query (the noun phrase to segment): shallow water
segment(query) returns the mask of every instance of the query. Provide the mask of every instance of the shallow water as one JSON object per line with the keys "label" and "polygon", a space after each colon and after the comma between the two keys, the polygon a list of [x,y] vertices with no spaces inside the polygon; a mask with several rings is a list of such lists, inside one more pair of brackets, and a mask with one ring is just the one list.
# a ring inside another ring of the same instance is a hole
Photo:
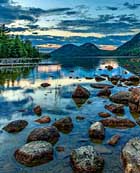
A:
{"label": "shallow water", "polygon": [[[12,71],[14,72],[8,72],[4,69],[0,69],[0,108],[1,112],[0,117],[0,168],[0,173],[73,173],[69,161],[69,155],[71,150],[78,147],[88,145],[93,145],[97,151],[101,152],[105,160],[105,165],[103,173],[123,173],[120,157],[120,152],[124,144],[131,138],[140,134],[140,128],[138,125],[132,129],[118,129],[106,128],[106,139],[101,144],[91,140],[88,136],[88,130],[91,123],[101,119],[98,115],[98,113],[104,111],[109,112],[104,109],[104,105],[111,102],[105,98],[100,98],[96,96],[98,89],[94,89],[90,87],[90,84],[96,82],[94,78],[95,75],[107,74],[111,76],[120,75],[127,78],[135,73],[139,75],[139,62],[133,58],[129,59],[98,58],[94,59],[90,58],[82,59],[76,59],[68,58],[66,59],[57,59],[61,65],[53,65],[47,66],[43,65],[30,69],[19,68]],[[54,147],[59,146],[65,146],[65,152],[59,153],[55,150],[54,156],[54,160],[46,164],[32,168],[28,168],[16,162],[16,161],[13,155],[16,149],[25,144],[28,135],[33,129],[37,127],[50,126],[55,120],[65,116],[69,116],[73,119],[74,127],[72,131],[68,134],[61,133],[61,137]],[[19,119],[25,119],[30,123],[22,132],[15,134],[9,134],[6,132],[2,131],[2,127],[12,120],[16,120]],[[90,98],[82,105],[78,106],[71,97],[72,93],[78,84],[79,84],[87,88],[91,94]],[[52,121],[48,124],[41,125],[35,122],[38,117],[34,114],[32,110],[35,105],[40,105],[43,110],[42,116],[47,115],[51,116]],[[115,134],[121,134],[121,139],[115,147],[108,146],[107,143],[108,139]],[[125,107],[125,113],[122,117],[135,121],[140,115],[132,115],[129,111],[128,107]],[[119,87],[115,86],[112,90],[112,94],[120,91],[126,91],[130,87]],[[47,82],[51,84],[51,87],[45,88],[39,87],[42,82]],[[85,116],[86,119],[81,121],[76,120],[76,116],[79,115]],[[109,71],[104,67],[107,65],[111,65],[115,68],[111,71]],[[90,80],[85,79],[85,77],[94,77]],[[107,79],[101,83],[110,83]],[[93,102],[90,104],[86,103],[89,100]],[[112,114],[113,117],[118,115]],[[126,70],[128,73],[124,74]]]}

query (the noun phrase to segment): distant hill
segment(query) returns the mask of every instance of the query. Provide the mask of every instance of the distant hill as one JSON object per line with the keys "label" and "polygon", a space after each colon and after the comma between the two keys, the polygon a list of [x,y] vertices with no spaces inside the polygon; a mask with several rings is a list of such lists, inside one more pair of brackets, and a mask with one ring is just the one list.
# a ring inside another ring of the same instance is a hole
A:
{"label": "distant hill", "polygon": [[138,34],[134,36],[131,40],[125,43],[114,51],[115,56],[116,55],[125,56],[140,56],[140,33],[138,33]]}
{"label": "distant hill", "polygon": [[52,56],[139,56],[140,54],[140,33],[136,35],[132,38],[132,39],[121,46],[120,47],[113,51],[104,50],[100,49],[94,44],[90,43],[86,43],[80,46],[77,46],[73,44],[69,44],[65,45],[60,48],[57,49],[52,52],[51,53]]}
{"label": "distant hill", "polygon": [[91,43],[86,43],[80,46],[77,46],[73,44],[69,44],[65,45],[60,48],[55,50],[52,52],[51,53],[52,56],[99,56],[104,54],[108,51],[105,51],[100,49],[95,45]]}

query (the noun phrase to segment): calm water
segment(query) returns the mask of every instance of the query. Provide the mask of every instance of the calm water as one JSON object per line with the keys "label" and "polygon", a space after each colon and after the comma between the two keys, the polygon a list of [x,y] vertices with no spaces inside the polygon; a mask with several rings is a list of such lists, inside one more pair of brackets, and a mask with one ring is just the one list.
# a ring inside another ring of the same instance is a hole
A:
{"label": "calm water", "polygon": [[[101,143],[96,143],[95,141],[91,141],[88,136],[88,130],[91,123],[101,119],[98,115],[100,111],[108,111],[104,109],[104,105],[111,103],[108,99],[96,97],[98,90],[90,87],[91,83],[95,82],[95,79],[90,80],[86,80],[85,77],[93,77],[96,75],[107,74],[111,76],[120,75],[127,78],[135,73],[139,74],[140,65],[139,60],[132,59],[120,59],[102,58],[93,59],[89,58],[83,59],[76,59],[68,58],[64,60],[59,59],[60,65],[49,65],[51,66],[40,65],[32,69],[16,68],[11,72],[4,69],[0,69],[0,145],[0,173],[73,173],[69,163],[69,154],[72,149],[82,146],[89,145],[89,144],[95,146],[96,150],[101,152],[105,160],[105,167],[103,173],[121,173],[123,172],[120,160],[120,152],[122,147],[126,141],[134,136],[139,136],[140,132],[140,127],[138,126],[132,129],[127,129],[125,130],[106,128],[106,139]],[[28,135],[34,128],[38,127],[49,126],[56,120],[66,116],[70,116],[73,120],[74,126],[73,131],[68,134],[61,133],[61,137],[54,147],[59,146],[65,146],[65,152],[59,153],[55,150],[54,156],[54,160],[46,164],[32,168],[28,168],[16,162],[13,156],[15,150],[25,144]],[[82,105],[77,105],[71,97],[71,95],[78,83],[85,87],[90,91],[91,95],[89,99],[92,103],[88,105],[87,101]],[[22,132],[15,134],[9,134],[1,130],[4,125],[13,120],[17,120],[18,119],[25,119],[30,123]],[[52,120],[50,124],[41,125],[36,123],[35,121],[38,117],[34,114],[32,110],[35,105],[40,105],[43,110],[42,116],[45,115],[49,115]],[[121,135],[121,139],[115,147],[108,146],[107,142],[110,137],[116,133]],[[125,107],[125,113],[121,118],[128,118],[134,121],[138,118],[139,115],[132,115],[129,111],[128,107]],[[128,90],[128,87],[119,87],[115,86],[112,90],[112,94],[121,91]],[[51,87],[47,88],[40,88],[40,83],[47,82],[51,84]],[[82,121],[77,121],[75,117],[79,115],[86,116],[86,119]],[[105,65],[111,65],[115,68],[111,71],[106,70]],[[107,79],[104,83],[110,83]],[[128,73],[124,74],[126,70]],[[116,116],[114,113],[112,116]]]}

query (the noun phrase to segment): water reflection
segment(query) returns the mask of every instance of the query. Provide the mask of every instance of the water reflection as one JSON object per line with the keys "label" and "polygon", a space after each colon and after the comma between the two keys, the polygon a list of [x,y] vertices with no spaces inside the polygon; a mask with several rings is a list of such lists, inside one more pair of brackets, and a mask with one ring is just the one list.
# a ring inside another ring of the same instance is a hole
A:
{"label": "water reflection", "polygon": [[62,70],[61,69],[61,65],[39,65],[37,70],[39,71],[37,72],[54,72]]}
{"label": "water reflection", "polygon": [[[28,127],[19,134],[15,135],[10,135],[4,132],[0,134],[1,151],[0,162],[0,171],[5,172],[6,168],[1,166],[7,164],[7,157],[10,165],[8,172],[13,173],[22,172],[32,173],[36,172],[41,173],[46,172],[53,173],[57,172],[66,173],[71,173],[72,171],[69,162],[69,154],[72,149],[84,145],[93,145],[92,141],[88,138],[88,130],[91,122],[99,121],[98,113],[105,110],[103,105],[112,103],[108,100],[110,99],[96,97],[98,90],[90,87],[90,83],[96,83],[94,76],[106,75],[113,76],[118,75],[127,78],[133,74],[133,68],[130,67],[136,63],[137,67],[139,62],[126,59],[127,60],[115,59],[102,59],[98,58],[94,59],[88,58],[82,60],[80,59],[73,59],[60,60],[60,65],[53,65],[47,66],[41,65],[36,68],[20,69],[16,69],[11,72],[0,71],[0,105],[1,109],[0,124],[0,129],[10,121],[17,119],[26,119],[29,123]],[[64,155],[55,152],[54,160],[49,164],[30,169],[18,164],[14,159],[12,153],[18,148],[25,144],[26,138],[30,131],[37,127],[42,127],[46,126],[33,122],[36,120],[36,116],[33,111],[33,109],[36,105],[40,105],[42,109],[42,116],[48,115],[52,120],[50,125],[54,123],[56,119],[66,116],[71,116],[73,120],[74,126],[73,130],[68,134],[61,134],[61,140],[56,144],[61,146],[65,144],[65,150]],[[116,171],[122,173],[120,169],[119,156],[122,145],[132,136],[140,133],[139,129],[136,127],[135,129],[119,131],[116,129],[107,129],[106,138],[107,140],[113,135],[119,132],[122,136],[125,135],[125,138],[122,137],[121,142],[114,148],[112,153],[104,156],[106,160],[105,168],[103,173],[111,172],[115,164]],[[88,89],[91,94],[90,99],[91,104],[87,104],[87,100],[73,100],[71,96],[78,83]],[[126,91],[127,87],[117,87],[116,84],[112,90],[112,94],[120,91]],[[125,113],[124,117],[134,120],[135,116],[132,116],[127,107],[125,109]],[[47,88],[42,88],[39,84],[46,82],[51,83],[51,86]],[[76,120],[76,116],[83,115],[86,119],[81,122]],[[103,83],[112,84],[106,77],[106,80],[100,82]],[[114,68],[110,71],[105,67],[110,65]],[[111,167],[109,161],[113,162]],[[86,141],[82,142],[84,138]],[[94,143],[95,146],[99,144]]]}

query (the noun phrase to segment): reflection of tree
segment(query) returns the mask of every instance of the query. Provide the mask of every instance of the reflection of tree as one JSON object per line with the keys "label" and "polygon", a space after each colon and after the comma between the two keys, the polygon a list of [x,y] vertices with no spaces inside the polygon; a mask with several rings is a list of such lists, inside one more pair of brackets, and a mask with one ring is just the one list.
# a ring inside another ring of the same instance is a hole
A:
{"label": "reflection of tree", "polygon": [[126,58],[120,58],[122,59],[118,59],[118,61],[120,65],[121,66],[128,70],[129,71],[136,74],[139,73],[140,73],[140,69],[139,71],[140,67],[140,59],[138,58],[130,58],[124,59]]}
{"label": "reflection of tree", "polygon": [[75,103],[78,108],[82,107],[83,103],[84,105],[88,99],[86,98],[73,98],[73,99]]}
{"label": "reflection of tree", "polygon": [[57,58],[53,57],[53,60],[57,61],[61,64],[62,64],[63,67],[67,67],[71,68],[77,66],[83,67],[87,69],[90,69],[94,67],[92,66],[97,67],[99,64],[100,58],[93,57],[89,58],[91,57],[83,57],[85,58],[77,57],[55,57]]}
{"label": "reflection of tree", "polygon": [[11,70],[13,71],[7,71],[9,70],[5,69],[0,70],[0,86],[3,87],[4,87],[6,83],[7,87],[10,85],[11,82],[13,87],[15,82],[15,81],[19,81],[21,77],[26,78],[29,74],[29,73],[32,68],[25,68],[21,67],[23,68],[15,68]]}

